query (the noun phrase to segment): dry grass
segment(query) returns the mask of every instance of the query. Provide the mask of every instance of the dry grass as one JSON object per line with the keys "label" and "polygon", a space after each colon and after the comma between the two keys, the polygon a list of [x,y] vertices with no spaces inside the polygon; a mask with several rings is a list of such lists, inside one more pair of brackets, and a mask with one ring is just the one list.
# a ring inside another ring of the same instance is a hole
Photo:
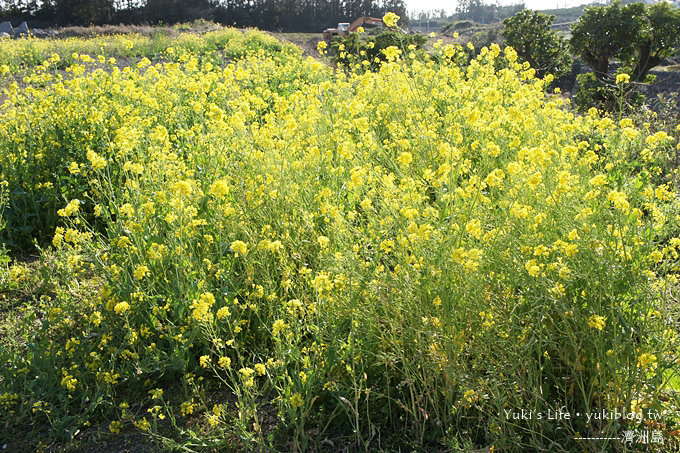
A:
{"label": "dry grass", "polygon": [[103,36],[123,34],[138,34],[146,36],[150,36],[158,34],[163,34],[171,37],[175,37],[184,32],[195,33],[202,33],[216,30],[222,28],[222,25],[213,22],[202,20],[198,20],[191,23],[172,25],[150,25],[146,24],[138,25],[127,25],[123,24],[115,25],[111,24],[98,26],[74,26],[61,28],[56,30],[58,38],[73,37],[84,37]]}

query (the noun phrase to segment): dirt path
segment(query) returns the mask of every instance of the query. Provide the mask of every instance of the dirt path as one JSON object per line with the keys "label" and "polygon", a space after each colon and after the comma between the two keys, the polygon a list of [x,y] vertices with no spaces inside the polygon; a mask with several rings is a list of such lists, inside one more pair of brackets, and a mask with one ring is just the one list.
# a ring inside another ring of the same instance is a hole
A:
{"label": "dirt path", "polygon": [[317,59],[319,56],[317,49],[317,43],[322,40],[322,33],[289,33],[267,32],[271,35],[283,42],[289,42],[296,45],[302,49],[304,57],[310,56]]}

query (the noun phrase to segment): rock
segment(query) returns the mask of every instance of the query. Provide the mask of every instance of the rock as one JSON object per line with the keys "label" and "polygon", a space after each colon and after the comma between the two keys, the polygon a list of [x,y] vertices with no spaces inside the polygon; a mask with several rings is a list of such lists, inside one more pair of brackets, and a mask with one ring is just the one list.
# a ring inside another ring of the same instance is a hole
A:
{"label": "rock", "polygon": [[10,38],[11,36],[11,35],[5,32],[0,32],[0,39],[3,38]]}
{"label": "rock", "polygon": [[0,33],[4,33],[10,35],[14,34],[13,33],[13,28],[10,22],[6,21],[0,23]]}
{"label": "rock", "polygon": [[14,29],[14,37],[27,36],[29,35],[29,30],[27,25],[26,22],[22,22],[18,27]]}
{"label": "rock", "polygon": [[34,28],[30,30],[31,34],[32,35],[39,38],[46,38],[53,37],[57,34],[54,30],[48,29],[44,29]]}

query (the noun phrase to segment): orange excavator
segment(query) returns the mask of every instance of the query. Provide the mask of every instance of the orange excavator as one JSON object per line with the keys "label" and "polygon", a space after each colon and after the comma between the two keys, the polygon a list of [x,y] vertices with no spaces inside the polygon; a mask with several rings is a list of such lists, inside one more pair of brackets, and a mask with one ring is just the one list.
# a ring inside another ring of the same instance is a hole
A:
{"label": "orange excavator", "polygon": [[323,37],[324,41],[329,42],[336,36],[347,36],[349,33],[354,32],[361,26],[366,25],[385,25],[382,19],[367,16],[363,16],[350,23],[338,23],[337,28],[329,28],[323,31]]}

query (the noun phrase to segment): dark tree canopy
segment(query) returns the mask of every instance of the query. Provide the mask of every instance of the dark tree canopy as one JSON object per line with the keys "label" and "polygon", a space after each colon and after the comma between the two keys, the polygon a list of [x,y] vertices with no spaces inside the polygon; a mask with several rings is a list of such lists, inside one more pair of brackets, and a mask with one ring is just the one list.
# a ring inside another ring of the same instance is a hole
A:
{"label": "dark tree canopy", "polygon": [[665,58],[673,56],[677,47],[680,43],[680,9],[673,7],[668,2],[662,2],[647,7],[647,14],[641,30],[639,44],[632,53],[623,57],[628,66],[633,69],[632,76],[633,80],[642,80],[651,69],[661,63]]}
{"label": "dark tree canopy", "polygon": [[648,6],[639,2],[622,5],[617,1],[611,5],[587,7],[585,12],[572,27],[572,36],[570,42],[573,52],[582,58],[592,67],[597,78],[602,79],[606,78],[610,62],[615,58],[622,63],[635,81],[642,81],[648,72],[665,58],[673,54],[675,48],[680,42],[680,10],[664,2]]}
{"label": "dark tree canopy", "polygon": [[340,22],[349,22],[364,15],[382,17],[388,10],[406,18],[404,0],[41,0],[10,0],[0,4],[0,20],[32,21],[42,26],[84,25],[112,23],[146,23],[155,24],[160,22],[168,24],[191,21],[200,18],[210,19],[227,25],[242,27],[256,27],[267,30],[310,32],[319,32]]}

